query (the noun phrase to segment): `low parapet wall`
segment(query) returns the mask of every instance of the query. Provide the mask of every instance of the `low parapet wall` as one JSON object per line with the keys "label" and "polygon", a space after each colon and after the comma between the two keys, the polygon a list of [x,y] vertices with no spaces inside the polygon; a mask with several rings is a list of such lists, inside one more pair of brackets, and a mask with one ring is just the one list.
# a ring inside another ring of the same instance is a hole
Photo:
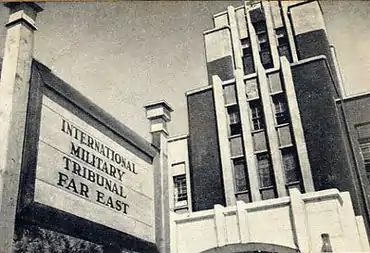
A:
{"label": "low parapet wall", "polygon": [[223,253],[222,248],[228,248],[228,252],[232,253],[230,246],[237,245],[238,251],[244,246],[244,251],[248,251],[248,247],[253,244],[254,250],[260,245],[273,245],[269,248],[284,248],[303,253],[315,253],[320,252],[323,244],[321,234],[329,234],[331,246],[334,252],[370,252],[368,240],[362,218],[354,214],[351,200],[348,192],[340,192],[336,189],[322,191],[303,194],[299,193],[297,189],[290,189],[290,197],[267,200],[251,203],[245,203],[239,200],[236,206],[224,207],[218,204],[211,210],[182,214],[171,213],[171,253],[181,253],[214,252],[210,249]]}

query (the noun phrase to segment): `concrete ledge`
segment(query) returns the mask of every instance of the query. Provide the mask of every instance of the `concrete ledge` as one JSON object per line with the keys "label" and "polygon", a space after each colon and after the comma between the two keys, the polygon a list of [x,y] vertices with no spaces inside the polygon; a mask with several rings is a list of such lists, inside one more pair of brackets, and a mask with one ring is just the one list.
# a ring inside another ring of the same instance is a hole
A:
{"label": "concrete ledge", "polygon": [[212,89],[212,85],[208,85],[210,86],[206,86],[194,89],[191,90],[186,92],[185,95],[188,96],[198,93],[209,90],[210,89]]}
{"label": "concrete ledge", "polygon": [[203,32],[203,35],[205,35],[215,32],[226,29],[231,30],[230,26],[222,26],[220,27],[214,28]]}

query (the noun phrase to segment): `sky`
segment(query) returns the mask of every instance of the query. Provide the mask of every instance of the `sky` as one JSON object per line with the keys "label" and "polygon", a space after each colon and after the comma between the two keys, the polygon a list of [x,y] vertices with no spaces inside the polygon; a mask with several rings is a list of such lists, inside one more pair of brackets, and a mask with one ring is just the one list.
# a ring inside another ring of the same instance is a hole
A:
{"label": "sky", "polygon": [[[34,57],[46,65],[59,77],[70,84],[95,103],[150,142],[149,122],[146,118],[144,107],[148,103],[164,99],[173,107],[172,120],[169,124],[170,136],[187,133],[188,129],[185,91],[205,86],[207,82],[203,36],[204,31],[213,28],[212,15],[225,10],[229,5],[238,6],[242,5],[242,0],[237,1],[124,1],[106,2],[72,3],[43,3],[44,11],[38,15],[37,22],[38,30],[35,35]],[[344,81],[344,87],[347,95],[370,91],[370,2],[364,1],[321,1],[330,41],[335,45]],[[8,9],[0,5],[0,56],[2,58],[6,32],[4,25],[8,17]]]}

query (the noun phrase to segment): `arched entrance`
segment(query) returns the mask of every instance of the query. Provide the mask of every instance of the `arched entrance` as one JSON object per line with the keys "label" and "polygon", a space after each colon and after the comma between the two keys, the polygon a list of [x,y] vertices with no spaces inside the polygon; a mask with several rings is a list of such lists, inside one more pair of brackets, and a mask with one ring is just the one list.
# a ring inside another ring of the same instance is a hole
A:
{"label": "arched entrance", "polygon": [[202,252],[203,253],[297,253],[301,252],[297,249],[279,245],[266,243],[256,243],[250,242],[252,243],[240,244],[231,244],[220,247],[216,247]]}

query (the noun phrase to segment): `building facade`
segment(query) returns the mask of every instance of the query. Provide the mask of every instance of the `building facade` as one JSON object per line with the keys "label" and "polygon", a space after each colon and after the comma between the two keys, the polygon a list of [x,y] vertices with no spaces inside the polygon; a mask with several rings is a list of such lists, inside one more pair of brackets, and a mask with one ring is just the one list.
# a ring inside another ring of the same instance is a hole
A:
{"label": "building facade", "polygon": [[[369,251],[368,241],[365,229],[369,229],[368,184],[366,171],[370,163],[368,118],[366,111],[369,105],[368,95],[346,99],[341,87],[341,80],[334,49],[329,42],[320,6],[317,1],[245,1],[244,5],[238,8],[230,7],[225,11],[213,16],[214,28],[204,32],[205,51],[209,85],[186,93],[188,110],[189,134],[168,138],[169,182],[169,205],[171,224],[171,252],[292,252]],[[349,115],[348,110],[357,112]]]}

